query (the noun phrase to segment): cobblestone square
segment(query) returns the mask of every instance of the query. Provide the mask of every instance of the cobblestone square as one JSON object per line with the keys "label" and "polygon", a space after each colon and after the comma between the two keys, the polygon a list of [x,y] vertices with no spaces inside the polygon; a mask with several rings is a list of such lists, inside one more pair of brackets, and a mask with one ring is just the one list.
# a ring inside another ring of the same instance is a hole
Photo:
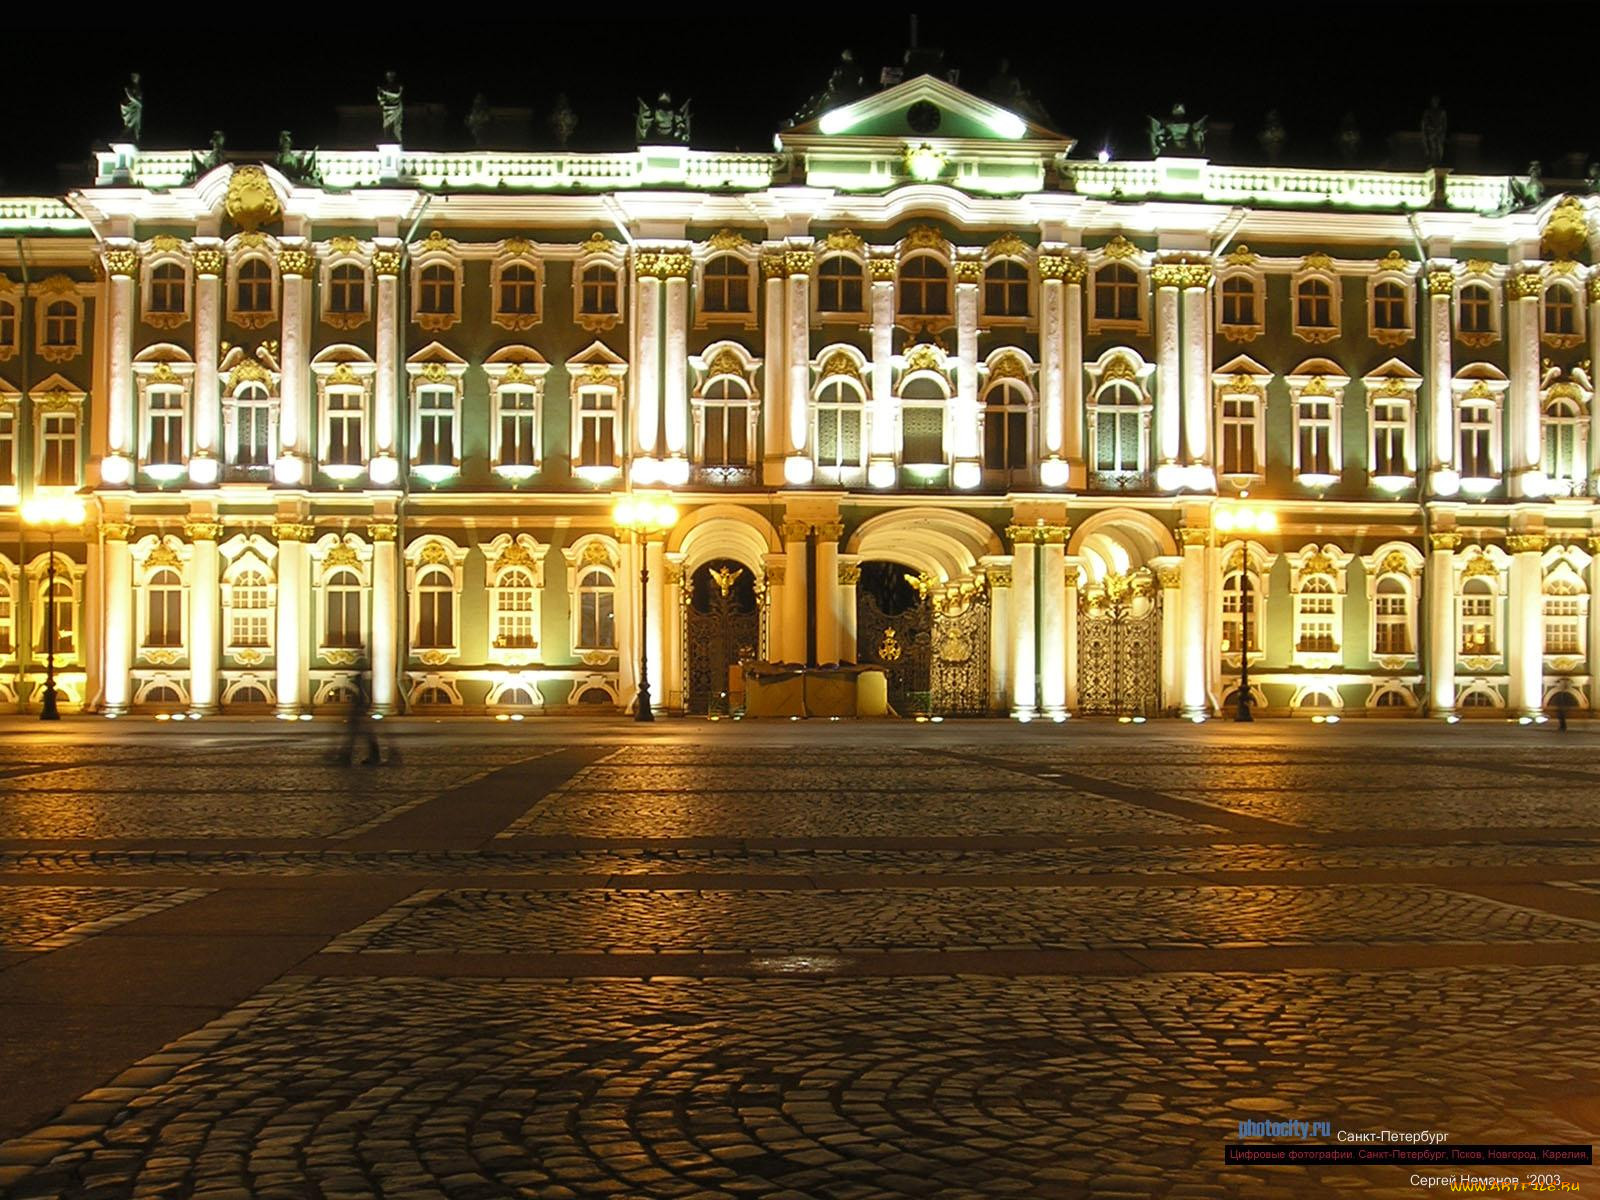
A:
{"label": "cobblestone square", "polygon": [[[1243,1168],[1222,1163],[1241,1120],[1327,1119],[1335,1130],[1437,1130],[1454,1142],[1593,1142],[1600,1131],[1600,848],[1592,735],[1486,728],[1466,738],[1417,726],[1207,726],[666,723],[642,733],[627,723],[550,722],[515,729],[392,722],[389,766],[336,767],[337,730],[216,724],[180,739],[140,726],[67,726],[52,738],[21,730],[0,755],[0,1065],[11,1087],[0,1093],[0,1195],[42,1198],[673,1197],[1395,1197],[1416,1195],[1405,1168]],[[1562,1169],[1589,1191],[1600,1171]]]}

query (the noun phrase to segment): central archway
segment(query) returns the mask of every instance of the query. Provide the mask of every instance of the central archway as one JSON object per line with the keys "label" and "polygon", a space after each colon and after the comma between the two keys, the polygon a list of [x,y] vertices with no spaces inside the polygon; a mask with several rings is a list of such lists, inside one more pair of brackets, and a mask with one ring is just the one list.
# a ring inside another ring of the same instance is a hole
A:
{"label": "central archway", "polygon": [[881,666],[886,674],[890,707],[899,715],[927,714],[933,709],[932,680],[933,612],[921,577],[896,560],[874,559],[862,562],[856,589],[856,617],[858,658],[861,663]]}

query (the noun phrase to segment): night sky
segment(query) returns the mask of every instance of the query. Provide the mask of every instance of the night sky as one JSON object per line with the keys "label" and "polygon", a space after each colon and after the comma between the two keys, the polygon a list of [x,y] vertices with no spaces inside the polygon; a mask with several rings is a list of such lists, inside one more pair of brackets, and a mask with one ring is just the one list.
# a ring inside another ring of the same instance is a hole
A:
{"label": "night sky", "polygon": [[[375,116],[351,111],[342,125],[335,106],[370,107],[384,69],[396,69],[406,90],[408,147],[454,149],[472,145],[463,120],[480,90],[495,107],[532,109],[531,121],[508,114],[501,125],[504,148],[555,148],[546,120],[561,92],[580,118],[571,148],[603,151],[631,146],[636,98],[665,91],[692,101],[697,148],[769,150],[773,133],[825,82],[847,44],[871,84],[884,64],[899,64],[909,40],[909,19],[885,16],[845,27],[826,9],[808,24],[774,23],[707,9],[704,18],[641,24],[539,20],[515,25],[452,27],[433,13],[408,35],[352,34],[359,21],[297,31],[272,20],[252,30],[205,28],[165,21],[135,29],[13,28],[4,74],[11,118],[0,133],[0,192],[51,193],[90,182],[90,155],[120,130],[117,109],[129,70],[143,73],[146,149],[203,147],[220,127],[231,151],[275,149],[280,129],[291,129],[296,147],[373,144]],[[1344,113],[1353,112],[1363,135],[1359,166],[1415,166],[1389,142],[1395,130],[1415,130],[1432,94],[1442,95],[1451,134],[1479,133],[1480,144],[1451,148],[1457,170],[1520,171],[1538,157],[1547,181],[1582,176],[1600,141],[1572,94],[1513,66],[1505,15],[1461,5],[1320,8],[1316,23],[1197,4],[1196,11],[1217,14],[1218,28],[1165,29],[1171,9],[1123,7],[1128,19],[1111,28],[1064,20],[1043,26],[1020,10],[997,22],[1004,40],[979,34],[976,21],[934,13],[920,21],[921,45],[942,46],[963,87],[982,93],[1003,59],[1050,113],[1056,130],[1079,139],[1078,157],[1108,146],[1117,157],[1148,158],[1146,115],[1165,115],[1177,99],[1213,125],[1212,158],[1233,162],[1266,162],[1258,138],[1266,112],[1275,107],[1288,134],[1283,163],[1340,166],[1334,139]],[[1543,40],[1541,20],[1517,36]],[[1148,51],[1136,42],[1156,30]]]}

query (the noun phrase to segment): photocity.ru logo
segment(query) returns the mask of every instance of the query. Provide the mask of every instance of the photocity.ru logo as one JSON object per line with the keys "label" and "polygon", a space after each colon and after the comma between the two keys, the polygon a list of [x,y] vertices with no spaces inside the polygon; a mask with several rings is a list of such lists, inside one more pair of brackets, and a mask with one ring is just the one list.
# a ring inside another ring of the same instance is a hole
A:
{"label": "photocity.ru logo", "polygon": [[1295,1119],[1280,1121],[1270,1120],[1240,1120],[1238,1124],[1239,1138],[1293,1138],[1326,1137],[1331,1136],[1331,1122],[1327,1120],[1315,1120],[1307,1121]]}

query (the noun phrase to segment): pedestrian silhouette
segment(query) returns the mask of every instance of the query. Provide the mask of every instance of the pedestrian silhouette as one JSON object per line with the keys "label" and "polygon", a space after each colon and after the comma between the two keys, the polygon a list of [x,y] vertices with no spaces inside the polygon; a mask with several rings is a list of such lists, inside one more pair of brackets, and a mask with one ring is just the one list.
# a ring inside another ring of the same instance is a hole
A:
{"label": "pedestrian silhouette", "polygon": [[365,765],[379,765],[382,761],[381,747],[373,726],[370,713],[370,697],[363,677],[358,674],[354,680],[346,725],[346,735],[341,759],[353,766],[356,762],[356,748],[358,742],[364,742],[367,756],[361,760]]}

